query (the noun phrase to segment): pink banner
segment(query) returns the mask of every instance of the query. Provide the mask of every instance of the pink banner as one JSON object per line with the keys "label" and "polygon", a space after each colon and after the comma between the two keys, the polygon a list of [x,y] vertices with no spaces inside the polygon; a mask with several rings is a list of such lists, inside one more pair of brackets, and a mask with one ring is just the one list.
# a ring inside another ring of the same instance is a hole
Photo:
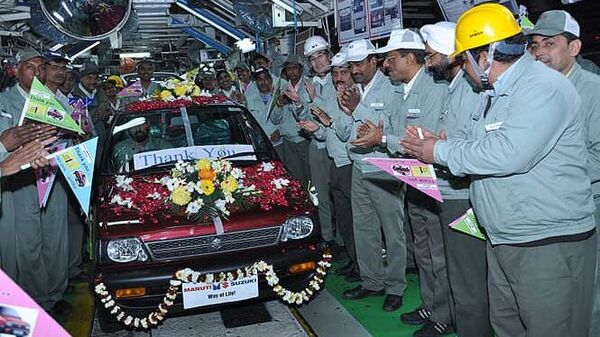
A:
{"label": "pink banner", "polygon": [[142,95],[143,93],[141,82],[139,80],[121,90],[117,95],[120,97],[138,97]]}
{"label": "pink banner", "polygon": [[69,337],[70,335],[26,293],[9,277],[0,269],[0,326],[1,332],[18,336],[45,337],[49,336],[58,337]]}
{"label": "pink banner", "polygon": [[371,164],[380,168],[389,174],[415,188],[438,201],[443,202],[441,193],[438,187],[433,165],[423,163],[415,159],[393,158],[365,158],[364,160]]}
{"label": "pink banner", "polygon": [[[50,160],[50,165],[47,167],[41,169],[35,170],[36,183],[37,187],[38,196],[38,200],[40,208],[45,207],[53,185],[55,180],[56,174],[58,170],[58,166],[54,158]],[[66,145],[65,143],[59,143],[61,144],[56,144],[49,148],[48,152],[53,153],[64,149]]]}

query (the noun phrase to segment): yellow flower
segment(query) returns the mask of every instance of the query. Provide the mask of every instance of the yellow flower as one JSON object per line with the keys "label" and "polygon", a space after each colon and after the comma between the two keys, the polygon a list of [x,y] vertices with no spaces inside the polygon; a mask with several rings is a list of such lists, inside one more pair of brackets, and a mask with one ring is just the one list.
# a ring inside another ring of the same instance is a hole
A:
{"label": "yellow flower", "polygon": [[214,193],[215,189],[215,186],[213,182],[209,180],[201,180],[200,183],[200,187],[205,195],[209,196]]}
{"label": "yellow flower", "polygon": [[173,97],[171,92],[168,90],[164,90],[160,92],[159,96],[161,100],[166,101],[167,101]]}
{"label": "yellow flower", "polygon": [[184,206],[188,204],[191,200],[191,194],[187,191],[185,187],[181,186],[175,188],[172,193],[171,196],[173,203],[179,206]]}
{"label": "yellow flower", "polygon": [[184,96],[186,94],[187,90],[187,89],[185,85],[176,85],[174,89],[175,95],[178,97]]}
{"label": "yellow flower", "polygon": [[235,178],[231,176],[228,176],[222,183],[221,185],[222,189],[226,192],[232,193],[237,189],[238,185],[238,184]]}
{"label": "yellow flower", "polygon": [[211,161],[205,158],[203,159],[201,159],[196,162],[196,166],[197,170],[210,170],[211,168]]}
{"label": "yellow flower", "polygon": [[194,86],[193,90],[191,95],[195,97],[200,96],[201,94],[201,90],[198,86]]}

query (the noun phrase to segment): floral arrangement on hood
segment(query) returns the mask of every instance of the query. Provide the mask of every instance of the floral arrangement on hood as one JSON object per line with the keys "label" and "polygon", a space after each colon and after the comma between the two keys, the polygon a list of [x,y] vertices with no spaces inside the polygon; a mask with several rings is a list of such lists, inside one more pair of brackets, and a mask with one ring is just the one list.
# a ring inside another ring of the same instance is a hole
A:
{"label": "floral arrangement on hood", "polygon": [[226,219],[234,212],[245,211],[254,208],[270,210],[276,207],[287,207],[298,210],[308,202],[309,196],[300,183],[289,176],[280,162],[265,162],[241,168],[233,167],[230,161],[219,159],[202,159],[192,162],[178,161],[168,174],[163,174],[141,177],[116,176],[113,189],[108,198],[108,209],[116,215],[135,209],[141,218],[151,217],[151,222],[159,222],[155,215],[162,213],[167,205],[175,215],[186,215],[188,219],[196,220],[201,223],[212,218],[219,217]]}

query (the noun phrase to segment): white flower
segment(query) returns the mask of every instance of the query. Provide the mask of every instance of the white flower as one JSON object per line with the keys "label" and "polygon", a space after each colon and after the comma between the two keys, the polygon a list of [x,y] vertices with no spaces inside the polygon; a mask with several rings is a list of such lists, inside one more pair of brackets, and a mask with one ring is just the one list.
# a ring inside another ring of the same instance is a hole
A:
{"label": "white flower", "polygon": [[228,213],[227,209],[225,207],[227,203],[225,200],[221,199],[216,199],[214,203],[216,208],[223,213]]}
{"label": "white flower", "polygon": [[110,202],[110,204],[116,204],[122,206],[126,206],[127,208],[131,208],[133,207],[133,203],[131,199],[129,198],[124,199],[118,194],[117,194],[113,196]]}
{"label": "white flower", "polygon": [[231,171],[231,176],[232,176],[236,179],[240,179],[244,177],[244,171],[238,168],[233,168]]}
{"label": "white flower", "polygon": [[275,185],[276,189],[280,189],[288,185],[289,184],[289,180],[282,178],[277,178],[272,181],[272,184]]}
{"label": "white flower", "polygon": [[192,202],[191,202],[187,205],[186,212],[188,214],[195,214],[202,208],[203,204],[203,200],[199,199]]}
{"label": "white flower", "polygon": [[197,183],[191,182],[189,182],[186,186],[186,190],[191,193],[195,191],[197,188]]}
{"label": "white flower", "polygon": [[118,175],[115,177],[116,181],[116,187],[119,188],[124,191],[134,191],[130,184],[133,182],[133,178],[122,175]]}
{"label": "white flower", "polygon": [[146,196],[146,198],[151,199],[157,200],[161,199],[161,197],[160,193],[156,192],[149,194]]}
{"label": "white flower", "polygon": [[222,172],[222,161],[216,161],[216,160],[211,162],[211,168],[216,172]]}
{"label": "white flower", "polygon": [[207,90],[202,90],[200,96],[201,97],[212,97],[212,94]]}
{"label": "white flower", "polygon": [[225,199],[226,203],[227,203],[231,204],[235,202],[235,200],[232,196],[231,193],[224,193],[225,197]]}
{"label": "white flower", "polygon": [[318,193],[316,190],[315,186],[311,186],[309,189],[309,196],[311,201],[313,202],[314,206],[319,206]]}
{"label": "white flower", "polygon": [[261,166],[262,171],[267,172],[269,172],[274,169],[274,165],[270,162],[263,162]]}

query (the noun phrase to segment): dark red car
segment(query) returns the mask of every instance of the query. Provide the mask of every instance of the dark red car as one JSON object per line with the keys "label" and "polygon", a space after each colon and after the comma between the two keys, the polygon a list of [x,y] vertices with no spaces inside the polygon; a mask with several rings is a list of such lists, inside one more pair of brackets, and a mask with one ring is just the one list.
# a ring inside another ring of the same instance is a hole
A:
{"label": "dark red car", "polygon": [[10,334],[16,336],[28,336],[30,332],[30,324],[22,319],[16,310],[10,307],[4,306],[0,306],[0,333],[6,334]]}
{"label": "dark red car", "polygon": [[[95,278],[103,281],[118,305],[129,314],[141,316],[155,310],[169,287],[169,281],[174,272],[186,268],[190,268],[201,273],[215,273],[235,271],[261,260],[273,265],[282,285],[292,290],[303,289],[316,271],[317,264],[326,247],[322,239],[315,206],[310,201],[304,189],[301,200],[290,201],[288,206],[276,205],[270,210],[254,207],[247,211],[234,212],[222,222],[222,232],[213,221],[192,221],[184,214],[173,213],[166,205],[152,211],[146,209],[142,212],[121,199],[122,206],[116,205],[116,176],[132,178],[134,182],[151,181],[168,172],[176,163],[167,159],[180,159],[194,146],[215,147],[214,155],[225,156],[235,167],[250,172],[263,163],[277,167],[283,167],[267,137],[249,112],[243,106],[221,105],[200,105],[183,108],[117,114],[111,130],[121,130],[128,121],[131,127],[110,136],[104,143],[100,172],[95,181],[95,199],[92,203]],[[98,303],[101,326],[104,331],[113,331],[121,326],[102,304]],[[261,276],[259,282],[259,299],[275,295]],[[243,153],[232,154],[226,150],[231,144],[242,145],[249,149]],[[180,292],[170,312],[183,312],[182,297]],[[131,120],[142,116],[146,120],[138,124]],[[134,199],[149,192],[136,192]],[[282,178],[293,180],[286,173]],[[215,306],[202,307],[209,310]]]}

